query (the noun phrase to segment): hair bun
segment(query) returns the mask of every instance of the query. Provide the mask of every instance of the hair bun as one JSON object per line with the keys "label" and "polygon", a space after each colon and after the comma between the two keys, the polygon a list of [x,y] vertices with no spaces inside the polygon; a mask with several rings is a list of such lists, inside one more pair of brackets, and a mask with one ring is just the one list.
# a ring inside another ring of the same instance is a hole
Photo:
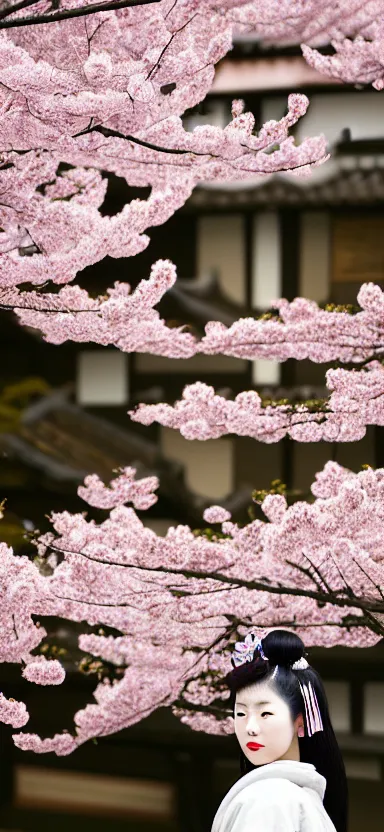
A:
{"label": "hair bun", "polygon": [[301,638],[294,633],[286,630],[277,629],[270,632],[266,637],[262,639],[262,646],[265,656],[272,665],[276,665],[290,667],[297,661],[304,657],[305,653],[305,647]]}

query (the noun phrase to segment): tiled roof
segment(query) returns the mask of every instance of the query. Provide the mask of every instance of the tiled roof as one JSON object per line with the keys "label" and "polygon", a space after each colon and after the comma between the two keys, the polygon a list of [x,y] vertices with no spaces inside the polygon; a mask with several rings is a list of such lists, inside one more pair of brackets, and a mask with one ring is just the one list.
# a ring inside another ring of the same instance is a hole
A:
{"label": "tiled roof", "polygon": [[195,189],[187,205],[189,209],[210,208],[217,209],[288,205],[305,206],[374,205],[384,201],[384,154],[351,154],[332,157],[329,161],[315,169],[310,176],[303,178],[286,173],[282,173],[256,177],[244,183],[230,183],[225,186],[216,187],[211,185],[205,185]]}

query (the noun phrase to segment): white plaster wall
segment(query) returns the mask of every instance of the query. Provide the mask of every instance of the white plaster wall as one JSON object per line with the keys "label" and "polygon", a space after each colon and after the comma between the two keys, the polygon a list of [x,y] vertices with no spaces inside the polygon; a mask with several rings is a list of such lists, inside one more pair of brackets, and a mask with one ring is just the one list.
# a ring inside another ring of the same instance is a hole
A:
{"label": "white plaster wall", "polygon": [[371,682],[364,685],[364,732],[368,734],[384,735],[384,683],[378,682]]}
{"label": "white plaster wall", "polygon": [[323,133],[331,144],[338,140],[343,129],[350,128],[352,139],[380,138],[383,134],[384,128],[384,99],[376,92],[355,93],[319,94],[311,95],[309,108],[305,116],[299,120],[295,133],[300,141],[307,136],[313,136]]}
{"label": "white plaster wall", "polygon": [[234,486],[233,477],[233,447],[231,439],[219,439],[203,441],[193,440],[187,440],[176,431],[162,427],[161,432],[161,447],[163,455],[170,459],[180,462],[184,466],[187,485],[195,492],[213,500],[222,499],[232,492]]}
{"label": "white plaster wall", "polygon": [[[252,306],[257,310],[263,311],[270,306],[271,301],[281,296],[281,246],[279,220],[277,212],[273,211],[259,213],[255,215],[253,225],[252,289]],[[278,384],[281,376],[281,366],[279,362],[262,359],[258,359],[253,362],[252,375],[255,384]]]}
{"label": "white plaster wall", "polygon": [[78,403],[82,405],[118,405],[125,404],[128,400],[128,381],[128,356],[117,349],[113,350],[99,349],[101,350],[83,350],[78,354],[77,363],[76,398]]}
{"label": "white plaster wall", "polygon": [[244,221],[242,215],[237,214],[225,215],[216,215],[199,216],[197,223],[197,275],[205,275],[213,272],[217,273],[221,289],[230,299],[240,304],[246,301],[245,250]]}

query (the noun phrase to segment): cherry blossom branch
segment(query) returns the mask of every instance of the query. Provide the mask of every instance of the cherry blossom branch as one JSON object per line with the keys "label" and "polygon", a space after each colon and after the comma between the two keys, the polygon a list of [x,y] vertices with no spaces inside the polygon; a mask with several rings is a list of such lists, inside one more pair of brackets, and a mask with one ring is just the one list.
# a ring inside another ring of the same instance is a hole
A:
{"label": "cherry blossom branch", "polygon": [[[267,582],[230,577],[222,573],[206,571],[202,572],[191,569],[178,569],[166,566],[157,566],[149,571],[156,573],[162,573],[168,576],[179,575],[189,579],[206,582],[211,581],[229,585],[230,589],[242,588],[252,591],[266,592],[275,595],[286,595],[307,598],[321,603],[334,605],[338,607],[348,607],[378,614],[384,614],[384,604],[379,601],[371,601],[369,597],[359,598],[353,594],[342,597],[345,589],[335,589],[326,591],[312,590],[299,587],[278,585]],[[93,561],[98,564],[148,572],[148,567],[138,565],[133,562],[120,563],[91,556],[83,551],[65,549],[47,542],[47,548],[56,553],[64,555],[75,555]],[[58,595],[53,593],[58,599],[96,607],[107,607],[122,608],[130,606],[130,602],[112,603],[105,603]],[[288,565],[292,566],[304,575],[306,570],[287,560]],[[199,595],[200,593],[191,592],[189,597]],[[215,591],[210,586],[209,592]],[[314,578],[307,572],[310,578]]]}
{"label": "cherry blossom branch", "polygon": [[[133,469],[123,469],[108,487],[96,477],[89,477],[79,492],[90,504],[111,512],[100,525],[80,514],[59,513],[52,516],[53,531],[38,538],[38,559],[33,563],[0,549],[2,572],[6,577],[4,599],[0,612],[0,654],[14,661],[27,661],[24,677],[36,683],[59,683],[62,676],[58,664],[31,654],[45,635],[33,622],[32,616],[50,615],[119,631],[122,635],[82,634],[79,641],[80,649],[122,669],[113,683],[105,677],[95,690],[95,701],[75,715],[75,735],[61,734],[45,740],[29,734],[16,734],[15,743],[21,748],[66,755],[92,736],[106,735],[134,723],[163,704],[173,707],[176,715],[196,730],[231,731],[229,722],[207,722],[209,713],[188,717],[180,705],[182,700],[198,705],[215,705],[222,697],[220,682],[228,662],[229,641],[261,621],[267,629],[289,622],[297,632],[303,631],[308,644],[374,644],[384,635],[382,534],[383,488],[384,472],[367,468],[356,475],[334,463],[328,463],[312,485],[313,503],[299,501],[288,507],[283,494],[268,494],[261,503],[265,521],[256,520],[241,528],[230,521],[228,512],[215,505],[205,512],[206,522],[221,523],[222,535],[196,536],[187,526],[171,527],[163,538],[144,525],[127,501],[143,509],[152,503],[157,482],[151,478],[135,481]],[[148,685],[147,662],[157,669]],[[140,710],[135,706],[137,689],[142,693]],[[44,564],[45,578],[38,570]]]}
{"label": "cherry blossom branch", "polygon": [[327,386],[332,392],[328,399],[292,404],[285,400],[281,403],[265,403],[255,390],[239,393],[233,401],[216,394],[213,387],[200,382],[185,387],[182,398],[173,405],[163,403],[151,405],[141,404],[133,411],[129,412],[132,420],[145,425],[156,423],[179,431],[188,440],[204,440],[222,437],[228,434],[247,436],[266,443],[278,442],[285,436],[300,442],[336,441],[341,442],[358,441],[364,436],[368,425],[384,425],[384,366],[376,360],[359,371],[339,369],[328,370],[326,374]]}
{"label": "cherry blossom branch", "polygon": [[[20,159],[9,153],[14,166],[4,174],[4,189],[10,196],[9,203],[0,210],[2,230],[0,234],[0,287],[7,289],[28,282],[37,285],[45,284],[48,280],[60,284],[72,282],[78,271],[108,255],[114,257],[131,256],[143,250],[150,242],[145,232],[149,226],[160,224],[170,217],[191,192],[190,184],[185,182],[175,188],[167,186],[158,191],[154,188],[147,200],[134,200],[113,217],[103,216],[99,210],[105,198],[108,181],[95,169],[76,168],[57,173],[57,160],[47,153],[31,153]],[[44,303],[38,300],[36,293],[32,293],[33,303],[29,304],[27,294],[19,295],[16,291],[14,300],[10,294],[3,305],[14,306],[20,296],[21,306],[44,307]],[[80,293],[85,309],[95,307],[86,293]],[[51,294],[53,309],[61,307]],[[74,310],[79,308],[75,302]]]}
{"label": "cherry blossom branch", "polygon": [[[131,294],[129,283],[116,283],[114,287],[108,290],[106,296],[91,299],[86,291],[76,286],[65,286],[56,294],[40,294],[36,292],[21,292],[17,289],[0,290],[0,305],[13,308],[22,324],[37,327],[43,331],[47,341],[58,344],[68,340],[83,342],[95,341],[104,345],[111,344],[125,352],[150,352],[154,354],[187,358],[195,353],[195,338],[183,328],[169,328],[154,307],[176,280],[176,269],[170,261],[157,261],[153,266],[148,280],[142,280]],[[50,309],[46,310],[46,304],[50,305]]]}
{"label": "cherry blossom branch", "polygon": [[[338,53],[326,64],[311,50],[307,56],[325,70],[359,82],[380,84],[381,37],[378,0],[323,2],[320,15],[317,0],[271,0],[256,4],[233,0],[173,3],[128,3],[88,5],[77,7],[21,18],[22,2],[2,16],[0,44],[0,255],[0,303],[15,309],[21,323],[38,327],[53,344],[68,340],[112,344],[125,352],[140,351],[180,358],[197,354],[224,354],[251,359],[335,361],[360,365],[360,370],[328,370],[329,399],[293,406],[286,403],[264,404],[253,390],[230,402],[203,385],[188,389],[180,406],[157,405],[156,418],[201,438],[233,431],[274,441],[287,432],[298,441],[349,441],[364,435],[367,424],[383,424],[383,367],[376,359],[384,353],[383,292],[371,284],[362,287],[359,295],[360,311],[322,309],[302,299],[275,302],[276,314],[242,320],[227,328],[210,321],[201,341],[182,328],[169,329],[154,308],[176,280],[175,268],[169,261],[159,261],[132,294],[128,285],[118,284],[103,297],[92,298],[78,287],[64,285],[57,294],[19,290],[21,285],[69,284],[80,270],[106,257],[132,257],[148,245],[147,229],[165,222],[186,200],[198,182],[236,182],[278,171],[306,173],[327,159],[326,139],[320,135],[297,145],[288,132],[309,107],[306,96],[289,96],[287,115],[256,130],[254,118],[239,100],[232,103],[232,120],[223,128],[205,124],[188,133],[180,117],[204,98],[211,88],[215,66],[231,47],[235,19],[242,29],[282,42],[297,38],[313,50],[332,40]],[[217,505],[203,518],[216,527],[198,536],[187,526],[171,527],[162,538],[135,514],[155,504],[156,479],[135,480],[133,468],[122,469],[108,487],[96,476],[88,477],[79,493],[89,504],[108,513],[102,523],[66,511],[52,515],[52,532],[38,538],[36,559],[18,558],[1,544],[0,659],[21,664],[24,680],[36,684],[61,684],[66,670],[55,658],[43,655],[45,634],[38,617],[50,616],[111,631],[82,632],[78,648],[119,669],[118,677],[99,683],[92,702],[75,715],[74,736],[64,732],[46,740],[26,733],[15,736],[17,747],[66,755],[88,739],[122,730],[165,704],[194,729],[218,730],[211,713],[192,713],[188,706],[214,707],[222,697],[221,680],[229,666],[230,640],[261,621],[268,629],[287,621],[312,644],[373,646],[384,633],[382,520],[384,471],[368,469],[355,474],[329,462],[312,485],[313,502],[298,501],[289,507],[282,494],[268,494],[262,501],[263,518],[240,527]],[[107,183],[103,170],[124,177],[130,185],[153,188],[148,200],[134,200],[113,218],[101,214]],[[0,717],[20,728],[26,715],[22,705],[0,699]],[[27,27],[44,19],[54,25],[33,30]],[[136,411],[150,422],[154,410]],[[219,731],[232,730],[228,720],[222,720]],[[88,26],[79,18],[93,14]]]}
{"label": "cherry blossom branch", "polygon": [[[186,155],[192,152],[196,155],[205,156],[208,154],[194,152],[186,149],[172,148],[162,147],[131,135],[126,135],[116,130],[100,125],[94,125],[74,135],[73,138],[78,138],[81,136],[88,135],[92,133],[99,133],[107,138],[118,138],[158,152],[174,155]],[[214,154],[210,154],[214,158]]]}
{"label": "cherry blossom branch", "polygon": [[[229,575],[219,569],[203,571],[189,566],[178,567],[173,565],[175,554],[170,558],[170,550],[173,545],[173,536],[160,540],[153,534],[149,535],[150,546],[142,557],[148,564],[126,558],[121,561],[112,557],[103,558],[98,551],[96,556],[83,548],[63,547],[49,536],[41,538],[41,547],[47,546],[62,554],[94,560],[97,564],[132,570],[164,573],[171,577],[176,574],[189,579],[207,580],[258,591],[280,594],[304,595],[322,603],[329,603],[329,595],[334,596],[336,606],[352,606],[372,612],[383,612],[382,591],[379,601],[371,600],[368,595],[361,599],[347,582],[347,598],[344,590],[331,585],[323,570],[329,567],[329,554],[324,556],[321,563],[316,564],[306,549],[302,547],[302,557],[311,564],[311,573],[299,563],[286,559],[286,565],[308,576],[312,583],[315,572],[326,588],[326,592],[304,587],[301,580],[296,588],[270,579],[263,581],[245,578],[233,573],[233,565],[237,558],[235,551],[238,544],[253,528],[260,529],[260,521],[256,521],[244,530],[239,530],[225,519],[222,528],[234,538],[211,544],[200,538],[190,537],[190,556],[193,561],[200,549],[206,552],[211,551],[210,560],[215,552],[217,557],[228,560]],[[132,469],[126,469],[111,491],[106,489],[97,478],[89,478],[90,495],[83,489],[79,493],[94,505],[113,505],[116,509],[131,493],[131,500],[135,492]],[[335,463],[328,463],[311,490],[323,494],[327,482],[332,484],[332,478],[339,477],[337,505],[341,499],[341,492],[345,500],[352,483],[359,488],[359,480],[373,480],[377,475],[372,471],[365,471],[358,475],[351,475]],[[316,506],[299,503],[287,509],[284,497],[268,495],[263,502],[263,509],[270,522],[285,522],[306,507],[304,517],[309,512],[316,514]],[[366,578],[368,574],[360,559],[354,555],[351,560]],[[77,521],[78,535],[88,534],[86,521]],[[370,573],[368,584],[375,586],[374,573]],[[147,486],[145,480],[140,482],[140,494]],[[334,565],[337,575],[342,575],[339,566],[335,560]],[[122,485],[128,476],[128,492]],[[61,527],[60,516],[52,521]],[[163,553],[159,563],[159,546]],[[91,493],[96,487],[96,498]],[[280,532],[280,546],[283,547]],[[115,495],[111,504],[111,494]],[[180,544],[185,539],[181,535]],[[166,557],[167,565],[162,565]]]}
{"label": "cherry blossom branch", "polygon": [[143,6],[161,2],[161,0],[109,0],[109,2],[104,2],[91,4],[74,9],[67,9],[50,13],[21,18],[15,18],[11,20],[4,20],[5,17],[22,8],[35,4],[38,0],[33,0],[33,2],[23,2],[15,5],[14,8],[8,9],[6,15],[4,11],[0,13],[0,29],[8,29],[26,26],[43,24],[60,21],[72,18],[76,18],[106,11],[117,10],[125,8]]}
{"label": "cherry blossom branch", "polygon": [[317,363],[336,361],[355,363],[382,356],[384,349],[384,329],[383,325],[384,293],[378,285],[367,283],[360,288],[357,298],[361,310],[351,314],[348,307],[334,307],[330,305],[323,309],[314,302],[298,297],[292,303],[282,299],[273,301],[271,305],[275,311],[256,318],[240,319],[229,327],[217,322],[207,323],[200,350],[206,354],[221,354],[252,360],[259,358],[281,361],[291,358],[299,360],[308,359]]}
{"label": "cherry blossom branch", "polygon": [[[282,300],[274,302],[280,309],[280,315],[268,313],[255,318],[241,319],[228,328],[217,322],[207,323],[205,336],[200,340],[190,333],[185,333],[180,343],[180,329],[167,329],[167,346],[163,342],[163,330],[153,329],[143,341],[148,352],[158,354],[157,336],[162,341],[160,354],[181,358],[186,357],[184,346],[188,340],[188,354],[224,354],[253,360],[260,357],[282,361],[292,357],[298,359],[308,358],[316,363],[334,361],[352,363],[362,369],[374,367],[373,359],[384,355],[384,333],[382,323],[384,304],[384,293],[380,287],[369,283],[361,287],[358,298],[362,310],[352,314],[344,308],[321,309],[314,302],[299,298],[291,303]],[[20,292],[16,289],[0,291],[0,304],[16,311],[21,323],[41,329],[47,341],[56,343],[59,335],[61,340],[88,340],[97,343],[111,343],[124,350],[139,349],[126,334],[131,330],[132,320],[129,310],[131,303],[124,294],[123,284],[115,284],[122,289],[114,293],[114,307],[119,316],[119,327],[109,326],[107,312],[111,303],[105,304],[107,298],[91,299],[83,289],[62,290],[57,294]],[[150,292],[143,296],[140,314],[144,320],[154,317],[153,307],[173,284],[164,280],[161,293],[153,297]],[[359,378],[364,386],[380,378],[378,369],[376,376],[363,373]],[[319,410],[331,410],[329,402],[315,404]],[[353,379],[358,385],[358,377],[350,374],[346,379],[347,384]],[[100,314],[103,318],[102,326],[93,319]],[[78,312],[84,315],[83,323],[75,319]],[[154,267],[159,275],[162,267],[160,261]],[[8,269],[7,281],[11,276]]]}
{"label": "cherry blossom branch", "polygon": [[353,40],[347,39],[332,42],[335,51],[334,55],[324,55],[307,45],[302,44],[302,51],[307,63],[319,72],[348,84],[371,84],[376,90],[380,91],[384,89],[384,60],[383,56],[384,38],[384,23],[380,27],[378,22],[376,36],[373,41],[357,38]]}
{"label": "cherry blossom branch", "polygon": [[[74,135],[75,138],[93,133],[99,133],[107,138],[119,138],[145,148],[158,152],[172,155],[187,156],[189,160],[194,157],[207,157],[210,159],[221,159],[220,154],[204,151],[199,151],[193,148],[188,149],[163,147],[133,136],[124,134],[118,131],[99,125],[94,125]],[[287,164],[281,163],[279,166],[279,172],[288,172],[293,173],[303,171],[307,171],[308,165],[317,163],[318,159],[316,157],[311,160],[306,159],[302,162],[293,160],[291,157]],[[258,168],[254,163],[249,167],[242,166],[241,168],[235,167],[230,160],[226,160],[227,165],[233,172],[237,171],[238,174],[262,175],[266,173],[265,164]],[[244,152],[247,150],[251,154],[254,148],[242,143],[241,146]],[[326,161],[325,155],[320,161]]]}

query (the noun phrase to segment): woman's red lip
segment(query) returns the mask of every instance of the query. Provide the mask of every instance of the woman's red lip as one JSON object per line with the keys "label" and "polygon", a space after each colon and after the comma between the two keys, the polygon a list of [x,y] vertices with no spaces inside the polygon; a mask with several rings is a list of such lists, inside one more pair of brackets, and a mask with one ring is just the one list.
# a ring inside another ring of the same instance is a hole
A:
{"label": "woman's red lip", "polygon": [[264,747],[262,744],[255,743],[249,742],[251,743],[247,743],[247,748],[249,748],[251,750],[257,750]]}

